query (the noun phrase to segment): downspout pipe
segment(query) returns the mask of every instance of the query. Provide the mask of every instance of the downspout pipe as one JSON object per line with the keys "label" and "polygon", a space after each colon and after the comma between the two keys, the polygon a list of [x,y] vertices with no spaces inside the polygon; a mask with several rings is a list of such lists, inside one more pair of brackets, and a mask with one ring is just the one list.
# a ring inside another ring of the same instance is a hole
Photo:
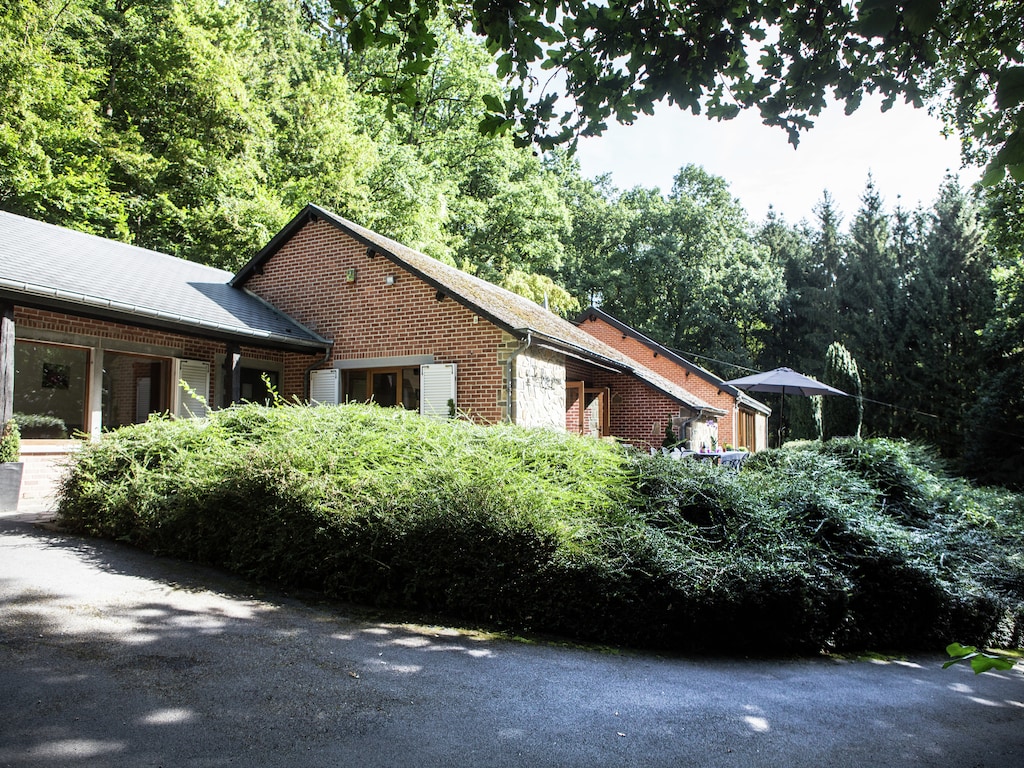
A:
{"label": "downspout pipe", "polygon": [[308,403],[310,396],[310,373],[314,370],[327,363],[331,360],[333,353],[333,341],[326,349],[324,357],[314,362],[305,369],[303,373],[303,400]]}
{"label": "downspout pipe", "polygon": [[513,373],[516,358],[527,350],[532,345],[532,331],[526,330],[526,337],[512,353],[509,358],[506,364],[507,397],[506,410],[507,418],[509,423],[516,423],[515,416],[514,398]]}

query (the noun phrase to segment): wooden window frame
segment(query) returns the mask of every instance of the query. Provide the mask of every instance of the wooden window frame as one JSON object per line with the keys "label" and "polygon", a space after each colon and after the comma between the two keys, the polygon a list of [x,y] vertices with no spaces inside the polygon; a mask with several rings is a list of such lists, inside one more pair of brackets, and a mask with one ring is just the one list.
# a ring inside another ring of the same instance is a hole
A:
{"label": "wooden window frame", "polygon": [[746,448],[750,451],[756,450],[756,424],[757,420],[755,412],[743,409],[739,410],[738,438],[737,442],[738,446]]}
{"label": "wooden window frame", "polygon": [[[351,368],[343,370],[342,393],[341,402],[374,402],[373,379],[375,375],[388,374],[395,374],[397,383],[395,403],[384,407],[400,407],[407,410],[420,411],[420,396],[418,390],[415,408],[406,408],[401,390],[401,386],[404,379],[404,371],[413,370],[419,378],[421,365],[404,365],[396,367],[392,366],[369,368]],[[364,400],[356,400],[349,395],[351,377],[357,374],[366,374],[366,396]]]}

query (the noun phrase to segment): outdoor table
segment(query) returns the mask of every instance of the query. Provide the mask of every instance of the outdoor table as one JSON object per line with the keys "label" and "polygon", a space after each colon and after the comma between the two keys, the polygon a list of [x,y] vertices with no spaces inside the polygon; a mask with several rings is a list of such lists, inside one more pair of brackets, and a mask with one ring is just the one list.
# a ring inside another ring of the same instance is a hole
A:
{"label": "outdoor table", "polygon": [[714,452],[695,452],[691,454],[692,458],[702,461],[707,461],[718,465],[721,455],[720,453]]}
{"label": "outdoor table", "polygon": [[726,451],[720,454],[720,465],[727,466],[739,469],[749,456],[748,451],[738,450]]}

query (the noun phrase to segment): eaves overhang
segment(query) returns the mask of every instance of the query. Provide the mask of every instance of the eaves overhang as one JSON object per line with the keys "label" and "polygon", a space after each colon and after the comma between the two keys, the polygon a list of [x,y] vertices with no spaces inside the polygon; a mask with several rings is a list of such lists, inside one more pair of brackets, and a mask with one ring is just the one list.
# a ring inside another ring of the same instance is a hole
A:
{"label": "eaves overhang", "polygon": [[524,339],[528,331],[533,336],[535,343],[611,371],[630,375],[647,385],[653,387],[675,401],[687,407],[701,412],[718,416],[725,416],[728,412],[716,407],[696,397],[656,374],[640,365],[608,357],[561,339],[550,337],[531,329],[520,328],[511,332],[518,337]]}
{"label": "eaves overhang", "polygon": [[707,370],[689,360],[670,348],[666,347],[597,307],[591,307],[579,314],[573,322],[578,326],[588,319],[593,318],[600,319],[624,335],[629,336],[658,354],[670,360],[691,373],[699,376],[717,387],[722,391],[738,398],[742,395],[742,391],[728,384],[724,380]]}
{"label": "eaves overhang", "polygon": [[0,297],[18,305],[54,311],[101,320],[107,320],[150,329],[168,331],[215,340],[236,342],[264,348],[308,354],[320,353],[331,346],[330,342],[311,331],[295,323],[297,330],[305,336],[276,333],[260,329],[232,326],[182,314],[118,302],[100,297],[0,278]]}

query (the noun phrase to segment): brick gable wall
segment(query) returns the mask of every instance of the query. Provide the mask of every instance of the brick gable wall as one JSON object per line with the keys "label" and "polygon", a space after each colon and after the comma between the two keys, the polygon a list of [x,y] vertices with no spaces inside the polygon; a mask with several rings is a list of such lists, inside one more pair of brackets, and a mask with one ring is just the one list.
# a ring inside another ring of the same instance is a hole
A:
{"label": "brick gable wall", "polygon": [[[456,382],[459,408],[483,423],[495,423],[505,418],[505,362],[517,342],[502,330],[446,296],[438,301],[435,288],[380,255],[367,257],[367,247],[324,221],[310,221],[247,281],[246,287],[315,332],[333,341],[333,361],[413,355],[433,355],[435,363],[455,363],[458,367]],[[289,389],[301,387],[302,371],[288,367],[284,375]],[[355,270],[355,281],[348,281],[348,270]],[[384,283],[387,276],[395,277],[394,285]]]}
{"label": "brick gable wall", "polygon": [[580,324],[580,328],[664,377],[713,406],[726,411],[726,415],[719,419],[718,436],[720,444],[735,443],[737,401],[735,397],[718,389],[717,385],[690,371],[663,355],[655,353],[650,347],[599,318],[587,318]]}

